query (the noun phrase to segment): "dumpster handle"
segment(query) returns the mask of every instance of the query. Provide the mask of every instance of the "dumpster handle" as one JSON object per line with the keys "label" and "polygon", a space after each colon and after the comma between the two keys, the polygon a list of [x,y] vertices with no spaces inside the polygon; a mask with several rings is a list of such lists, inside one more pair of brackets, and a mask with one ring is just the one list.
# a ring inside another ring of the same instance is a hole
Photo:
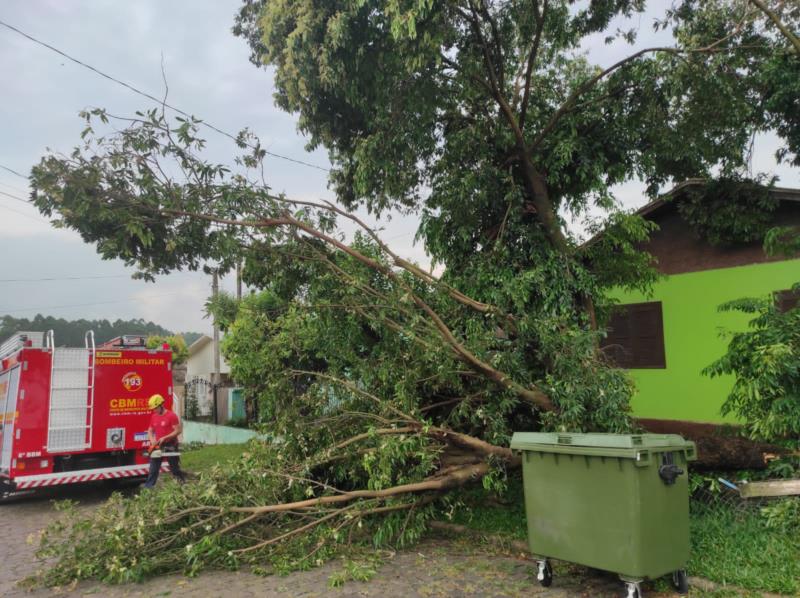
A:
{"label": "dumpster handle", "polygon": [[635,465],[638,467],[643,467],[649,465],[651,460],[651,455],[650,451],[645,450],[641,450],[636,452]]}
{"label": "dumpster handle", "polygon": [[667,485],[673,485],[679,476],[686,472],[675,464],[673,452],[666,452],[661,454],[661,464],[658,471],[659,475],[664,483]]}

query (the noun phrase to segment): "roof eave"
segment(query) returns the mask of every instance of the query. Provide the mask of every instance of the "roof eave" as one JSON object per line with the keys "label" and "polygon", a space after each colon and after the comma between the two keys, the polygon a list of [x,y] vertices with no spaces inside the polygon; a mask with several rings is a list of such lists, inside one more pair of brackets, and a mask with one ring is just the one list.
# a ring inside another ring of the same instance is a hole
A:
{"label": "roof eave", "polygon": [[188,347],[188,353],[190,357],[199,351],[214,339],[207,335],[202,335]]}
{"label": "roof eave", "polygon": [[[637,209],[634,213],[643,217],[649,216],[663,207],[679,193],[687,188],[705,184],[709,180],[701,178],[692,178],[683,181],[677,184],[668,191],[652,201]],[[782,201],[795,201],[800,202],[800,189],[795,188],[777,187],[771,187],[769,191]],[[579,246],[585,250],[595,244],[602,236],[604,232],[601,231]]]}

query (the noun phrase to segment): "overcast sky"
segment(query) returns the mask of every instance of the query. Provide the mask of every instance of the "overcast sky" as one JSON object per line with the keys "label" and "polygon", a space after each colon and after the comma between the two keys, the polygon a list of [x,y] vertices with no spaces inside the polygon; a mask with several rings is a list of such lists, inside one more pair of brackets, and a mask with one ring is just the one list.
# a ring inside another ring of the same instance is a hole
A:
{"label": "overcast sky", "polygon": [[[105,0],[4,0],[0,5],[0,19],[87,63],[158,97],[164,92],[161,70],[162,55],[166,69],[170,103],[229,132],[250,126],[270,151],[328,167],[325,151],[306,153],[304,139],[296,132],[296,119],[274,107],[272,72],[251,65],[246,43],[230,34],[239,0],[140,0],[133,2]],[[0,255],[4,264],[0,272],[0,313],[29,318],[38,313],[68,318],[144,318],[176,331],[208,331],[211,325],[203,316],[202,306],[209,293],[210,279],[200,273],[179,273],[159,278],[155,284],[131,280],[129,271],[118,261],[104,261],[73,232],[54,230],[33,207],[9,196],[28,197],[27,181],[0,168]],[[82,124],[77,112],[89,107],[103,107],[116,114],[128,114],[151,106],[144,98],[77,65],[7,29],[0,26],[0,164],[26,175],[48,148],[66,153],[78,142]],[[325,172],[269,157],[266,176],[275,191],[306,198],[330,198]],[[413,245],[415,219],[394,217],[383,234],[400,254],[424,263],[424,249]],[[767,135],[758,141],[754,170],[778,174],[782,186],[800,186],[799,171],[775,166],[773,155],[777,140]],[[604,45],[601,36],[585,44],[592,60],[606,65],[631,50],[626,47]],[[209,159],[227,163],[236,149],[232,141],[209,131]],[[620,188],[618,195],[626,206],[637,207],[646,201],[638,184],[631,183]],[[651,31],[651,18],[646,15],[633,22],[642,28],[638,45],[669,42],[662,33],[657,41]],[[233,290],[233,280],[223,280],[223,288]]]}

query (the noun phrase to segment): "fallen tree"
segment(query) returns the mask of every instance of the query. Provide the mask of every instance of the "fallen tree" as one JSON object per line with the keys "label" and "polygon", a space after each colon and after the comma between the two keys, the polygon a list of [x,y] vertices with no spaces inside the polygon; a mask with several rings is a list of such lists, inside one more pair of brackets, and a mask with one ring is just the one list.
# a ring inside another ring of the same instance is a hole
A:
{"label": "fallen tree", "polygon": [[191,575],[204,568],[235,567],[248,562],[266,572],[283,571],[314,566],[342,549],[375,537],[402,544],[416,540],[424,529],[424,523],[433,513],[432,505],[445,490],[484,473],[485,465],[457,470],[446,476],[382,490],[337,491],[323,482],[279,471],[267,466],[285,460],[278,447],[251,442],[250,450],[228,470],[217,469],[185,487],[171,485],[157,492],[126,498],[116,494],[88,518],[71,504],[61,504],[62,517],[42,534],[39,557],[53,560],[53,565],[40,573],[39,581],[55,586],[85,578],[96,578],[111,583],[137,581],[151,575],[182,570]]}
{"label": "fallen tree", "polygon": [[[185,122],[175,133],[159,110],[153,110],[110,137],[98,137],[84,153],[46,157],[33,173],[37,203],[44,212],[77,229],[105,255],[123,256],[140,266],[144,276],[213,258],[221,268],[244,257],[244,279],[263,290],[238,302],[222,295],[208,307],[227,332],[224,348],[234,376],[257,404],[261,420],[276,442],[257,444],[229,471],[220,470],[186,487],[111,501],[89,519],[56,524],[43,538],[42,557],[57,557],[43,579],[55,585],[86,576],[121,582],[176,569],[192,572],[206,566],[237,566],[243,562],[270,564],[270,570],[311,565],[354,541],[404,544],[419,537],[427,520],[451,503],[448,491],[475,482],[502,492],[506,473],[520,462],[506,446],[513,428],[629,429],[628,402],[632,388],[625,373],[609,366],[597,348],[597,335],[569,290],[555,314],[516,311],[473,298],[397,255],[359,218],[329,203],[291,200],[200,160],[192,151],[198,146],[197,123]],[[335,232],[334,216],[357,224],[358,231],[349,243]],[[187,178],[179,185],[165,175],[164,157],[175,159]],[[542,301],[541,294],[533,293],[519,304]],[[115,118],[98,109],[86,117]],[[519,280],[507,282],[519,291]]]}
{"label": "fallen tree", "polygon": [[[84,143],[70,155],[47,155],[31,173],[35,204],[59,226],[75,229],[106,258],[122,258],[146,278],[184,268],[227,271],[244,259],[244,280],[261,291],[238,302],[222,295],[208,306],[228,332],[224,348],[233,372],[274,443],[254,443],[240,461],[188,485],[111,501],[90,518],[57,524],[44,535],[42,556],[56,557],[44,580],[56,584],[89,577],[121,582],[163,572],[250,563],[267,571],[308,567],[355,543],[403,544],[417,539],[430,518],[459,507],[450,490],[475,481],[501,492],[508,472],[520,463],[506,447],[513,429],[629,430],[630,380],[598,351],[606,290],[613,286],[647,288],[655,276],[648,257],[635,249],[651,228],[639,218],[616,210],[611,187],[638,174],[654,188],[670,178],[733,169],[744,164],[751,131],[774,126],[791,107],[775,92],[794,65],[749,9],[737,13],[724,2],[685,6],[665,18],[676,30],[676,45],[637,50],[611,66],[594,66],[575,52],[588,37],[608,31],[615,16],[628,16],[640,3],[607,0],[574,11],[562,2],[315,2],[245,2],[236,30],[250,39],[256,61],[277,67],[278,104],[300,113],[301,129],[330,152],[336,203],[293,198],[271,192],[264,178],[265,149],[247,132],[236,138],[243,153],[234,168],[202,160],[201,120],[166,117],[166,104],[128,119],[97,108],[85,113]],[[418,211],[421,237],[443,272],[440,277],[397,254],[354,210],[361,207],[380,213],[391,208]],[[608,215],[589,227],[606,233],[587,247],[569,235],[562,214],[585,216],[595,207]],[[752,94],[770,95],[770,109],[752,108]],[[113,132],[94,131],[114,120]]]}

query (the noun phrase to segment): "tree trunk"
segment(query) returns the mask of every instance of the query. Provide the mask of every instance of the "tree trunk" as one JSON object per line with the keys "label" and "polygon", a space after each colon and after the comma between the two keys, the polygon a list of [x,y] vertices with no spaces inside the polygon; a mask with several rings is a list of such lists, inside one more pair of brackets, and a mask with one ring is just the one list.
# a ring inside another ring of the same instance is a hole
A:
{"label": "tree trunk", "polygon": [[692,464],[694,468],[705,470],[765,469],[768,462],[767,455],[780,455],[786,452],[783,448],[767,443],[754,441],[743,436],[739,427],[674,420],[639,419],[638,423],[649,432],[665,434],[679,434],[685,438],[696,442],[698,459]]}

